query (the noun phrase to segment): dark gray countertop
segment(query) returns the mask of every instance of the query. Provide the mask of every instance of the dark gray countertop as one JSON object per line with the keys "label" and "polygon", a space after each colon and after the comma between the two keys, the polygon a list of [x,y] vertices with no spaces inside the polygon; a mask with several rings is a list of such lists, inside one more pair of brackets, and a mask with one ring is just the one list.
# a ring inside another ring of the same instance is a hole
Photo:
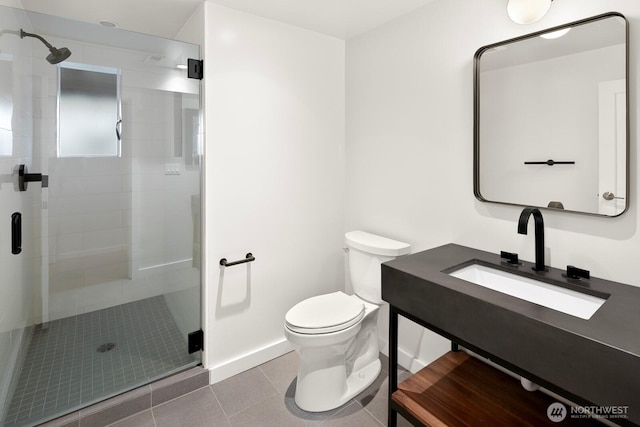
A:
{"label": "dark gray countertop", "polygon": [[[517,267],[503,262],[498,255],[454,244],[444,246],[402,257],[382,264],[382,298],[407,316],[440,334],[483,355],[525,377],[582,405],[627,407],[627,418],[609,419],[620,424],[640,423],[640,288],[596,278],[581,281],[564,278],[562,270],[550,268],[548,272],[535,272],[528,261]],[[461,265],[475,262],[517,274],[608,299],[588,321],[482,287],[448,275],[445,271],[450,271]]]}

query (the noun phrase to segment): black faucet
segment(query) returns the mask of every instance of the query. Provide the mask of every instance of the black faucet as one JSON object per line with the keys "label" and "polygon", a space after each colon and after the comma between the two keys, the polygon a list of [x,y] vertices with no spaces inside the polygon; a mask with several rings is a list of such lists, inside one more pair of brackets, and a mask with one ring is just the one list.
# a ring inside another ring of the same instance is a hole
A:
{"label": "black faucet", "polygon": [[530,216],[533,215],[534,219],[535,233],[535,267],[532,268],[536,271],[546,271],[544,257],[544,226],[542,214],[539,209],[535,208],[527,207],[522,212],[519,218],[518,225],[518,233],[526,235],[527,234],[528,222]]}

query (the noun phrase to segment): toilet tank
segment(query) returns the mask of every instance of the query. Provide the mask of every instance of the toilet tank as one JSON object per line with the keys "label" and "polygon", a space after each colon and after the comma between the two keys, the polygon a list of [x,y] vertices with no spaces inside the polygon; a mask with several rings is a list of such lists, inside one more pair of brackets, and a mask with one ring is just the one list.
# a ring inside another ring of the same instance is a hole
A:
{"label": "toilet tank", "polygon": [[349,251],[349,258],[348,262],[351,282],[355,293],[358,297],[375,304],[379,304],[383,302],[381,298],[381,264],[402,255],[408,254],[410,250],[410,245],[384,237],[360,231],[352,231],[345,234],[345,241]]}

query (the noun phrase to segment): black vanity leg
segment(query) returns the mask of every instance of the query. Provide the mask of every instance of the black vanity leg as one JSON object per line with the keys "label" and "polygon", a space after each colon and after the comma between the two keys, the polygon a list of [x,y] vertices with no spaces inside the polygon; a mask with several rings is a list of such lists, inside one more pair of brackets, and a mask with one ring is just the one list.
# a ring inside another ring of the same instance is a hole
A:
{"label": "black vanity leg", "polygon": [[397,390],[397,362],[398,340],[398,314],[394,307],[390,305],[389,318],[389,379],[388,377],[389,385],[388,408],[388,427],[396,427],[397,423],[397,413],[393,410],[391,405],[393,393]]}

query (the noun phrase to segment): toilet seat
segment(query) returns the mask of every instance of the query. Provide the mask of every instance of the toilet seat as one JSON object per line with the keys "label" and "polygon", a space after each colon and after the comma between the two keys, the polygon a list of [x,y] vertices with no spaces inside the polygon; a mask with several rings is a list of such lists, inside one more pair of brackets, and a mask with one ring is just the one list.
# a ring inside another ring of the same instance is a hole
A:
{"label": "toilet seat", "polygon": [[321,295],[309,298],[298,303],[288,311],[285,317],[285,323],[287,328],[294,332],[302,334],[325,334],[335,332],[346,329],[360,322],[364,316],[365,312],[365,305],[357,299],[338,291],[333,293]]}

